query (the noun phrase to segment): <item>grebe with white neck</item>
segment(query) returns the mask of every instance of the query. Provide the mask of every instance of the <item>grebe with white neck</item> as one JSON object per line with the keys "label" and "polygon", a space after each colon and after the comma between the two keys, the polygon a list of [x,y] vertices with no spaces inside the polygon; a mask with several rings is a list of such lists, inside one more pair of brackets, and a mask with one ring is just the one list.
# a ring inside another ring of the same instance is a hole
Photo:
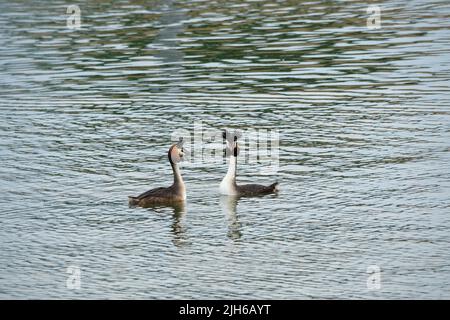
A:
{"label": "grebe with white neck", "polygon": [[238,144],[237,142],[241,135],[238,131],[231,133],[226,130],[223,133],[223,137],[226,142],[226,155],[229,156],[229,165],[227,173],[220,184],[220,193],[225,195],[236,196],[247,196],[260,195],[274,193],[278,191],[278,181],[268,186],[256,184],[237,185],[236,179],[237,173],[237,158],[239,151]]}
{"label": "grebe with white neck", "polygon": [[174,181],[172,185],[166,188],[164,187],[155,188],[143,193],[138,196],[129,196],[129,206],[136,206],[145,207],[160,204],[171,204],[186,201],[186,193],[185,186],[179,167],[178,163],[182,161],[185,155],[185,151],[183,147],[183,138],[180,138],[178,143],[171,146],[168,152],[168,158],[172,168],[174,177]]}

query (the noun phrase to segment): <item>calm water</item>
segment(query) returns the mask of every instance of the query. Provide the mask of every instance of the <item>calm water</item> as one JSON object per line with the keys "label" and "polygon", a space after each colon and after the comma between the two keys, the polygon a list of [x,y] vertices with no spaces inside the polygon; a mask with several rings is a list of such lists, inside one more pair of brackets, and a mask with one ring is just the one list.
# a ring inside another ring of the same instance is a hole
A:
{"label": "calm water", "polygon": [[[82,29],[73,31],[66,27],[66,1],[32,1],[0,2],[0,8],[0,298],[357,298],[450,298],[450,5],[448,1],[381,1],[381,29],[366,29],[367,1],[115,1],[113,5],[95,1],[75,1],[81,8]],[[170,184],[173,178],[166,157],[172,131],[179,129],[193,130],[196,120],[211,128],[274,129],[280,132],[279,172],[263,175],[265,163],[239,165],[239,181],[267,183],[280,180],[280,195],[234,201],[219,196],[217,187],[228,166],[186,163],[182,169],[189,195],[185,208],[132,209],[127,206],[127,195]],[[381,290],[367,290],[368,266],[381,267]],[[81,290],[66,287],[68,265],[81,269]]]}

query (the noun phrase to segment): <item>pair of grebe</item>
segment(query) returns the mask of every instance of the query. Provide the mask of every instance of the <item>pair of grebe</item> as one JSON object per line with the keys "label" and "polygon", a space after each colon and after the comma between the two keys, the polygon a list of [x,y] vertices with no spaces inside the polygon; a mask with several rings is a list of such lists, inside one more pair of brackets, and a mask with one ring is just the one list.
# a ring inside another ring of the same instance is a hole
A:
{"label": "pair of grebe", "polygon": [[[169,161],[172,167],[174,178],[173,184],[169,187],[165,188],[163,187],[152,189],[137,196],[129,196],[129,204],[132,206],[138,206],[145,207],[154,205],[175,204],[186,200],[186,191],[184,182],[178,165],[184,158],[186,153],[183,147],[183,140],[181,137],[179,142],[171,146],[168,152]],[[229,156],[229,167],[226,175],[220,184],[220,193],[224,195],[235,196],[253,196],[274,193],[278,191],[278,181],[268,186],[256,184],[239,185],[236,183],[237,165],[237,157],[239,153],[238,140],[240,137],[240,133],[236,131],[232,133],[224,130],[223,137],[226,142],[226,155]]]}

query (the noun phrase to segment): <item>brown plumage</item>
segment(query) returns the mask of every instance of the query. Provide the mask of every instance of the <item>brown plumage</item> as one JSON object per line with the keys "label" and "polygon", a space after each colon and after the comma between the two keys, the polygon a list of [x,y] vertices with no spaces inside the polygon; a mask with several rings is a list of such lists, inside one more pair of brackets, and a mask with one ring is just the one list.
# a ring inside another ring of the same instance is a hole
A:
{"label": "brown plumage", "polygon": [[168,152],[169,163],[171,164],[174,176],[174,183],[169,187],[161,187],[152,189],[137,196],[129,196],[129,205],[134,206],[147,207],[155,205],[161,205],[168,204],[168,205],[184,201],[186,199],[185,186],[181,174],[179,170],[178,163],[182,161],[185,154],[183,147],[183,140],[181,137],[178,143],[171,146]]}
{"label": "brown plumage", "polygon": [[276,182],[272,184],[268,186],[267,186],[256,184],[236,185],[237,193],[242,196],[247,196],[260,195],[273,193],[277,191],[278,182]]}

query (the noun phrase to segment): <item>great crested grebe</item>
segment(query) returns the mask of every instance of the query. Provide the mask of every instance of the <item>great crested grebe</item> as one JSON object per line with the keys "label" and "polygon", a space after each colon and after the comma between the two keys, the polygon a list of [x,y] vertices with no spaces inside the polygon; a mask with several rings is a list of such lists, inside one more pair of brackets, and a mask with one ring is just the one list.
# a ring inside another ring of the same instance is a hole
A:
{"label": "great crested grebe", "polygon": [[237,161],[237,157],[239,152],[237,141],[241,136],[240,132],[236,131],[233,133],[231,133],[226,130],[223,133],[223,137],[226,141],[226,155],[229,156],[229,167],[226,175],[223,179],[220,185],[220,190],[221,194],[227,195],[240,196],[250,196],[268,194],[273,193],[278,191],[278,181],[268,186],[256,184],[237,185],[236,180]]}
{"label": "great crested grebe", "polygon": [[166,188],[164,187],[155,188],[143,193],[138,196],[129,196],[129,206],[138,206],[143,207],[161,204],[172,204],[184,201],[186,198],[186,194],[184,182],[181,175],[178,163],[182,161],[185,155],[185,151],[183,147],[183,138],[180,138],[178,143],[172,145],[168,152],[169,161],[172,167],[174,177],[174,181],[171,186]]}

